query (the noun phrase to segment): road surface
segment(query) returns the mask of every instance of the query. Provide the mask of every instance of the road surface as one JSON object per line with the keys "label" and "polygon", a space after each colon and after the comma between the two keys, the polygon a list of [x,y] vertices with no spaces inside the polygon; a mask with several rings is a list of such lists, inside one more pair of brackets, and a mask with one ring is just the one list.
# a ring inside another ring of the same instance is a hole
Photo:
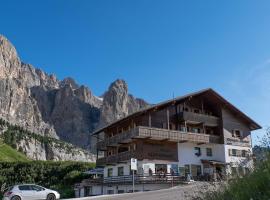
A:
{"label": "road surface", "polygon": [[165,189],[161,190],[145,192],[130,193],[122,194],[110,195],[106,195],[94,197],[88,197],[80,198],[68,199],[71,200],[191,200],[196,197],[201,196],[207,191],[211,190],[212,191],[218,189],[219,185],[205,182],[197,182],[187,185],[177,186],[169,189]]}

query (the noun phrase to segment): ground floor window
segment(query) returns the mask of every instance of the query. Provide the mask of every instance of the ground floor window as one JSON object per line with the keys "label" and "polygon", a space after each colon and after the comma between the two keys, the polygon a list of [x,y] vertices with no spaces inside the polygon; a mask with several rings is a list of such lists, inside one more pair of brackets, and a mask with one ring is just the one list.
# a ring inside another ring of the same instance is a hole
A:
{"label": "ground floor window", "polygon": [[118,190],[118,194],[120,194],[124,193],[124,190]]}
{"label": "ground floor window", "polygon": [[118,176],[123,176],[124,174],[124,167],[118,167]]}
{"label": "ground floor window", "polygon": [[107,173],[107,175],[108,177],[112,177],[113,175],[113,168],[108,168]]}
{"label": "ground floor window", "polygon": [[191,174],[193,177],[200,176],[202,174],[201,165],[191,165]]}
{"label": "ground floor window", "polygon": [[179,167],[178,172],[179,170],[179,175],[181,176],[185,176],[186,172],[185,171],[185,167]]}
{"label": "ground floor window", "polygon": [[91,196],[92,192],[92,188],[90,187],[85,187],[85,195],[83,196],[88,197],[86,196]]}
{"label": "ground floor window", "polygon": [[191,174],[190,173],[190,165],[185,165],[185,175]]}

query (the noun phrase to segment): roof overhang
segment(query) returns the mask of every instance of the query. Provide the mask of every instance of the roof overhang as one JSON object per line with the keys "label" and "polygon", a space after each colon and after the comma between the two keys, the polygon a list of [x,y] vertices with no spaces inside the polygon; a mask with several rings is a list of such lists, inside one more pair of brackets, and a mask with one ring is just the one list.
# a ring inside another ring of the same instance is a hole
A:
{"label": "roof overhang", "polygon": [[121,119],[115,121],[93,132],[92,135],[95,135],[100,133],[104,131],[105,129],[113,127],[119,123],[126,121],[146,113],[150,111],[161,109],[169,105],[173,105],[187,99],[190,99],[197,96],[203,95],[207,95],[207,94],[211,95],[217,100],[225,107],[232,111],[240,117],[249,124],[249,126],[250,130],[254,130],[262,128],[258,123],[253,120],[237,108],[232,104],[211,88],[206,89],[202,90],[182,96],[153,105],[141,110],[127,116]]}

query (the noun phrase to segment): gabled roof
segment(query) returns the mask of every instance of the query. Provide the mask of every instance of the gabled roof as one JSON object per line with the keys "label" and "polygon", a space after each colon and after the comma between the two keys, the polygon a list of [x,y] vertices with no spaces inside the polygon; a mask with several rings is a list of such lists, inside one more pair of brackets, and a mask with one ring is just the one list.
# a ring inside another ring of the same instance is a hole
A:
{"label": "gabled roof", "polygon": [[237,116],[242,118],[243,119],[250,125],[250,130],[254,130],[262,128],[261,126],[241,111],[224,98],[211,88],[207,88],[199,91],[182,96],[156,104],[155,104],[144,109],[140,110],[125,117],[115,121],[93,132],[93,135],[101,132],[110,127],[114,126],[119,123],[130,119],[156,109],[168,106],[168,105],[177,103],[186,99],[204,94],[210,94],[214,96],[221,104],[237,114]]}

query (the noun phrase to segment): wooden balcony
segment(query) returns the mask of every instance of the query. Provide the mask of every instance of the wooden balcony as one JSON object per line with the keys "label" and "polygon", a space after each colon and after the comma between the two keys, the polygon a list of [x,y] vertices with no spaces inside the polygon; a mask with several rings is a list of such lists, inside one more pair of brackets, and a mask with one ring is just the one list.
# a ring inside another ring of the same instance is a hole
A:
{"label": "wooden balcony", "polygon": [[147,138],[153,140],[161,140],[159,141],[165,140],[175,142],[191,142],[200,144],[207,143],[220,143],[221,138],[218,136],[203,134],[177,131],[175,130],[162,129],[158,128],[146,127],[139,126],[135,128],[125,132],[121,133],[109,138],[107,138],[102,141],[97,143],[97,148],[100,150],[105,150],[109,146],[116,146],[121,144],[131,142],[133,138],[134,139],[143,138]]}
{"label": "wooden balcony", "polygon": [[178,119],[182,121],[186,121],[192,123],[202,123],[207,126],[218,126],[219,124],[219,118],[214,116],[203,114],[191,112],[183,111],[178,114]]}
{"label": "wooden balcony", "polygon": [[129,161],[132,158],[143,159],[141,154],[139,152],[131,151],[125,151],[127,152],[122,152],[115,155],[113,155],[97,159],[96,164],[97,166],[101,166],[107,164],[113,164],[120,163],[125,161]]}

